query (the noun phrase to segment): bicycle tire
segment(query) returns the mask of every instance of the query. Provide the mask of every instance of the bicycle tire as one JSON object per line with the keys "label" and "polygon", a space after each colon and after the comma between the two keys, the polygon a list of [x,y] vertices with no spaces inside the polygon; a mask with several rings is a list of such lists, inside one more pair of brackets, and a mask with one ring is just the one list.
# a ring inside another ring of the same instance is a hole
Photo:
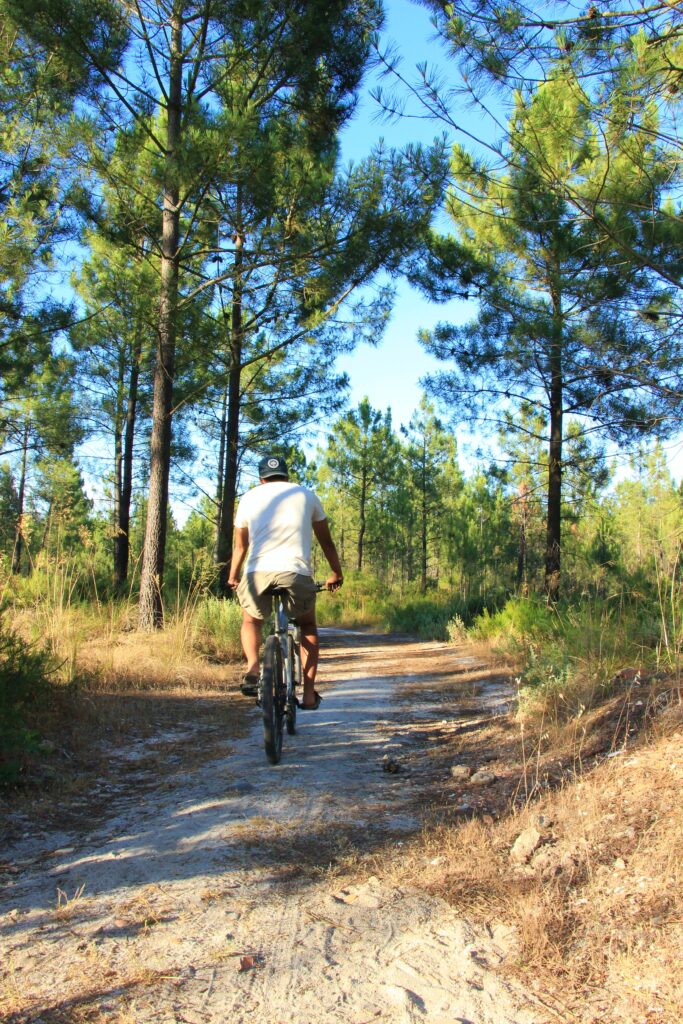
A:
{"label": "bicycle tire", "polygon": [[275,634],[268,638],[265,646],[263,659],[261,704],[262,708],[265,752],[271,764],[278,764],[282,755],[283,721],[286,697],[282,658],[279,640]]}
{"label": "bicycle tire", "polygon": [[294,687],[300,684],[300,680],[297,674],[297,661],[294,641],[292,636],[288,634],[288,659],[291,675],[294,685],[291,697],[287,702],[286,714],[285,718],[287,734],[292,735],[296,734],[296,718],[297,708],[296,697]]}

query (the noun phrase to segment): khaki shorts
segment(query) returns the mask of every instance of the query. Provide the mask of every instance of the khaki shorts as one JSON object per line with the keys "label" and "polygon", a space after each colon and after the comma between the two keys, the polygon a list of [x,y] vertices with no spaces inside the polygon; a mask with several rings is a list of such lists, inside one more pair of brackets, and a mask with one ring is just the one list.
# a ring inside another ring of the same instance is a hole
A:
{"label": "khaki shorts", "polygon": [[256,572],[245,574],[242,578],[237,589],[237,594],[241,607],[254,618],[262,620],[270,616],[272,609],[272,593],[267,592],[270,587],[281,587],[287,590],[284,601],[286,614],[290,618],[297,619],[313,611],[316,603],[316,584],[312,577],[292,572]]}

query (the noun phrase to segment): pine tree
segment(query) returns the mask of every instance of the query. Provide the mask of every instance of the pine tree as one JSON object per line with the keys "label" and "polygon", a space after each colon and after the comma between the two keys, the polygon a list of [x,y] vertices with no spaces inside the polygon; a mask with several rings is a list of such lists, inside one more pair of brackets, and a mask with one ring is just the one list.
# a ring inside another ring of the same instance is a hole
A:
{"label": "pine tree", "polygon": [[[432,391],[447,401],[490,417],[533,397],[547,417],[548,466],[545,589],[551,601],[558,597],[560,580],[563,450],[569,413],[602,425],[603,435],[622,438],[653,428],[672,407],[672,397],[660,387],[663,377],[674,370],[679,355],[673,351],[664,354],[655,338],[630,320],[623,300],[638,301],[649,286],[640,267],[626,267],[614,247],[604,245],[592,221],[578,221],[566,199],[563,183],[609,176],[610,168],[581,98],[558,75],[539,88],[528,100],[518,96],[509,134],[510,171],[498,176],[458,147],[454,149],[453,170],[454,187],[449,206],[461,243],[469,246],[476,262],[488,265],[479,317],[464,329],[442,325],[424,339],[428,347],[440,358],[453,360],[457,368],[431,380]],[[654,165],[648,182],[639,177],[640,187],[656,187],[658,170]],[[609,317],[613,329],[604,329]]]}
{"label": "pine tree", "polygon": [[456,463],[456,449],[455,438],[445,430],[440,420],[436,417],[433,405],[423,396],[419,408],[413,416],[407,429],[403,430],[406,441],[404,457],[408,467],[409,478],[415,510],[414,521],[418,552],[420,588],[422,594],[426,593],[429,570],[430,556],[436,555],[444,522],[444,509],[446,485],[446,466]]}
{"label": "pine tree", "polygon": [[397,469],[395,456],[396,442],[392,429],[390,412],[383,413],[373,408],[365,397],[356,409],[341,417],[334,426],[329,438],[325,458],[330,471],[332,486],[346,495],[353,514],[352,525],[345,522],[343,528],[347,533],[351,528],[356,534],[355,569],[360,572],[365,564],[368,536],[374,534],[373,512],[380,506],[383,492]]}
{"label": "pine tree", "polygon": [[67,463],[73,467],[74,448],[83,436],[83,429],[73,391],[74,362],[66,355],[47,360],[30,375],[21,388],[15,387],[11,402],[6,403],[8,419],[2,434],[2,452],[11,462],[17,490],[17,516],[14,526],[14,547],[12,559],[12,570],[16,575],[22,571],[26,541],[25,518],[29,492],[38,488],[37,480],[42,478],[41,493],[46,496],[44,481],[51,475],[48,467],[51,461]]}

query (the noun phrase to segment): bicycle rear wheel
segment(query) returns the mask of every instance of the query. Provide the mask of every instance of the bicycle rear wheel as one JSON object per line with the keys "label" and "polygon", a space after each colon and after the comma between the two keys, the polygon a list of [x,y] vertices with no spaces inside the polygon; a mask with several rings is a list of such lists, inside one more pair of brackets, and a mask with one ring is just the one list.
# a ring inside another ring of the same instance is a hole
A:
{"label": "bicycle rear wheel", "polygon": [[263,658],[261,703],[262,707],[265,751],[268,759],[273,765],[279,763],[282,751],[283,726],[286,698],[286,691],[281,650],[278,637],[274,635],[269,637],[266,643]]}
{"label": "bicycle rear wheel", "polygon": [[296,723],[297,701],[295,689],[300,683],[300,662],[296,652],[294,640],[290,633],[288,636],[288,657],[289,669],[293,683],[291,695],[288,695],[285,720],[288,735],[294,735],[296,731]]}

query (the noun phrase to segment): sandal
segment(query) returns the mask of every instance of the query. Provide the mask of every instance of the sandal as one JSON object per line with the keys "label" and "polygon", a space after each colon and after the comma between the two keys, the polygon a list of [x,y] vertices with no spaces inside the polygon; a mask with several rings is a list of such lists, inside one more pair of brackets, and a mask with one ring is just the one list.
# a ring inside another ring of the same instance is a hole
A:
{"label": "sandal", "polygon": [[314,703],[307,705],[300,701],[298,703],[298,708],[301,710],[310,711],[317,710],[320,706],[323,699],[321,695],[316,691],[314,691]]}
{"label": "sandal", "polygon": [[241,683],[240,686],[241,693],[246,696],[252,697],[258,695],[258,688],[259,676],[252,674],[245,674]]}

